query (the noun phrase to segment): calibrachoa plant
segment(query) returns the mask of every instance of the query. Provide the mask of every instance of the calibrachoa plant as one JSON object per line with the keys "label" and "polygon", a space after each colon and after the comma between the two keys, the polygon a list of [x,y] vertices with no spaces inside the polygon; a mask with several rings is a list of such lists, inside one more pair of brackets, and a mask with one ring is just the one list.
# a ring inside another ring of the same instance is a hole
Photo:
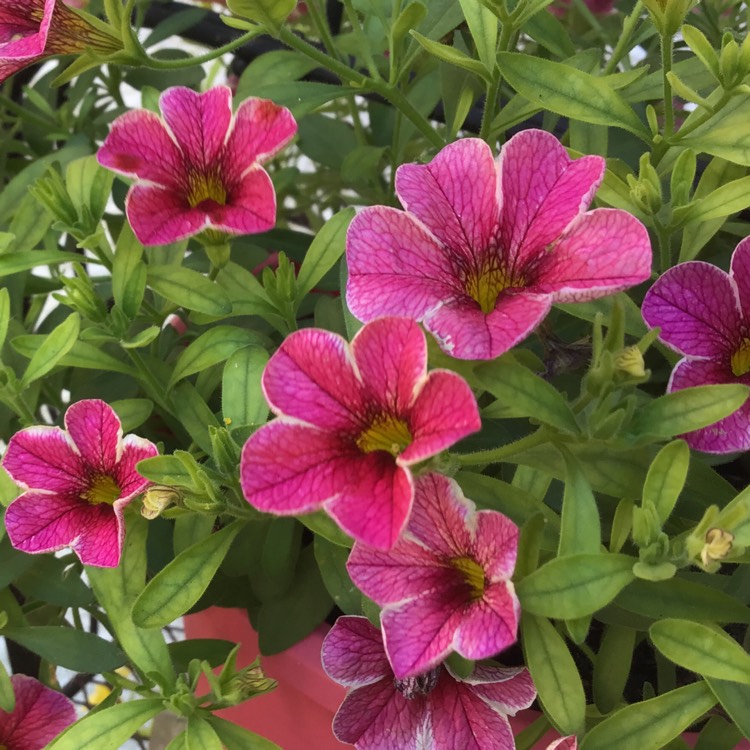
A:
{"label": "calibrachoa plant", "polygon": [[[750,447],[750,151],[745,134],[750,113],[750,50],[747,9],[739,0],[444,0],[344,1],[0,0],[0,637],[0,750],[111,750],[144,742],[165,713],[178,715],[169,748],[323,750],[657,750],[750,748],[750,495],[747,452]],[[235,608],[257,635],[231,639],[193,638],[203,620],[216,629],[230,620],[220,608]],[[303,678],[320,680],[310,690],[320,724],[305,714]],[[187,635],[182,643],[167,643],[182,617]],[[251,699],[251,714],[242,720],[235,708]],[[295,720],[273,712],[288,700]],[[340,706],[320,706],[339,690]]]}

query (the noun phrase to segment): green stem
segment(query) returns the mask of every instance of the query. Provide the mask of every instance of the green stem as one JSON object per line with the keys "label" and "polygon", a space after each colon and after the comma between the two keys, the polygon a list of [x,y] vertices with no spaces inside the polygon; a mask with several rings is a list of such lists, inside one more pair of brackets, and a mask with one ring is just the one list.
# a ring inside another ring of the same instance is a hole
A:
{"label": "green stem", "polygon": [[548,442],[548,436],[543,427],[535,432],[511,443],[492,449],[462,454],[451,454],[451,458],[461,466],[470,466],[497,463],[509,457],[525,451],[542,444]]}
{"label": "green stem", "polygon": [[669,141],[674,132],[674,110],[673,103],[672,88],[667,75],[672,70],[673,56],[673,50],[672,37],[666,34],[661,34],[661,51],[663,86],[663,93],[665,109],[665,120],[663,132],[665,140]]}
{"label": "green stem", "polygon": [[498,71],[495,71],[490,82],[488,83],[480,130],[479,137],[489,143],[490,137],[491,126],[494,119],[497,101],[498,100],[501,81],[501,77]]}
{"label": "green stem", "polygon": [[636,27],[640,19],[642,8],[640,0],[635,5],[630,15],[625,19],[620,36],[607,64],[602,71],[602,75],[605,76],[614,72],[621,59],[626,55],[629,50],[629,45]]}
{"label": "green stem", "polygon": [[352,4],[351,0],[343,0],[344,7],[348,18],[351,24],[363,57],[371,77],[375,80],[380,80],[381,77],[371,53],[369,41],[364,33],[355,10]]}
{"label": "green stem", "polygon": [[249,31],[232,41],[203,55],[184,59],[174,60],[162,60],[147,55],[143,63],[147,66],[153,69],[166,70],[175,70],[187,68],[207,62],[210,62],[226,53],[233,51],[264,31],[260,26]]}
{"label": "green stem", "polygon": [[655,229],[657,236],[659,245],[660,265],[660,269],[663,274],[672,264],[671,253],[671,234],[662,226],[660,222],[655,221]]}

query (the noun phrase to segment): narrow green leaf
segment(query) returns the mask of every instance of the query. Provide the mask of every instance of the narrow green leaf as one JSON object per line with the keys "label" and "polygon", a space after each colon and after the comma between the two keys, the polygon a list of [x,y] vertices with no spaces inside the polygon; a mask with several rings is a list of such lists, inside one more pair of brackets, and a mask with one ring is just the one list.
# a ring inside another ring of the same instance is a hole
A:
{"label": "narrow green leaf", "polygon": [[721,218],[725,218],[734,213],[741,211],[750,206],[750,175],[722,185],[708,196],[698,200],[683,208],[679,208],[674,211],[674,218],[681,223],[688,222],[703,222]]}
{"label": "narrow green leaf", "polygon": [[262,390],[261,383],[262,375],[269,358],[268,353],[260,347],[246,346],[231,355],[224,368],[222,380],[222,413],[225,420],[230,420],[227,425],[230,430],[238,427],[265,423],[268,417],[269,408]]}
{"label": "narrow green leaf", "polygon": [[618,625],[607,626],[598,651],[594,666],[593,683],[593,694],[596,707],[604,714],[610,713],[622,700],[623,692],[630,672],[636,638],[636,630]]}
{"label": "narrow green leaf", "polygon": [[479,58],[489,72],[494,69],[497,44],[498,28],[498,20],[494,13],[478,0],[460,0],[460,4],[476,47]]}
{"label": "narrow green leaf", "polygon": [[598,508],[591,488],[584,476],[577,460],[566,448],[558,446],[566,465],[566,476],[561,519],[560,540],[558,550],[558,557],[579,553],[598,553],[600,549],[601,527]]}
{"label": "narrow green leaf", "polygon": [[0,350],[2,350],[6,338],[11,315],[10,300],[9,293],[7,287],[2,287],[0,290]]}
{"label": "narrow green leaf", "polygon": [[350,549],[353,545],[354,540],[341,530],[333,519],[322,509],[313,513],[305,514],[296,517],[298,521],[316,534],[341,547]]}
{"label": "narrow green leaf", "polygon": [[228,6],[234,14],[260,23],[271,29],[278,29],[296,6],[296,0],[228,0]]}
{"label": "narrow green leaf", "polygon": [[732,681],[750,685],[750,656],[740,644],[716,626],[679,619],[665,619],[653,624],[649,631],[649,635],[655,646],[669,659],[678,665],[697,673],[718,679]]}
{"label": "narrow green leaf", "polygon": [[742,125],[747,123],[750,112],[750,99],[746,96],[735,96],[713,117],[704,124],[697,127],[693,132],[681,139],[681,144],[695,149],[698,153],[702,152],[717,156],[739,165],[750,166],[750,132]]}
{"label": "narrow green leaf", "polygon": [[470,57],[458,49],[429,39],[416,31],[412,30],[410,34],[419,44],[423,49],[436,58],[471,72],[485,80],[489,81],[489,74],[487,69],[484,64]]}
{"label": "narrow green leaf", "polygon": [[746,738],[750,739],[750,712],[748,708],[750,704],[750,686],[708,677],[706,681],[714,694],[732,720]]}
{"label": "narrow green leaf", "polygon": [[44,341],[32,357],[21,381],[21,386],[25,388],[38,379],[42,377],[52,370],[72,348],[77,340],[80,329],[80,318],[77,313],[73,313],[47,335]]}
{"label": "narrow green leaf", "polygon": [[0,710],[4,711],[8,713],[12,713],[15,706],[15,695],[10,678],[4,663],[0,660]]}
{"label": "narrow green leaf", "polygon": [[[82,341],[76,341],[68,353],[59,360],[58,364],[62,366],[118,372],[129,375],[133,374],[133,369],[119,360],[104,352],[93,345]],[[24,356],[31,357],[38,351],[46,339],[46,335],[38,334],[30,334],[15,337],[10,341],[13,348]]]}
{"label": "narrow green leaf", "polygon": [[176,456],[158,456],[140,461],[137,465],[138,472],[154,483],[171,486],[190,488],[194,486],[192,477],[184,465]]}
{"label": "narrow green leaf", "polygon": [[236,645],[233,641],[218,639],[191,638],[185,641],[176,641],[168,645],[168,650],[178,672],[187,672],[191,659],[205,660],[214,668],[222,665]]}
{"label": "narrow green leaf", "polygon": [[174,403],[179,404],[180,408],[177,415],[191,437],[205,453],[211,454],[213,449],[208,430],[208,425],[219,426],[217,419],[210,408],[194,386],[189,381],[183,381],[174,390]]}
{"label": "narrow green leaf", "polygon": [[314,541],[314,554],[323,581],[329,593],[336,604],[345,614],[361,614],[361,594],[353,583],[345,566],[351,550],[328,541],[324,537],[316,535]]}
{"label": "narrow green leaf", "polygon": [[[82,259],[81,255],[66,252],[37,250],[8,253],[0,255],[0,277],[10,275],[34,268],[70,262],[76,262],[80,263]],[[98,262],[87,258],[87,262]]]}
{"label": "narrow green leaf", "polygon": [[516,587],[522,608],[530,613],[552,618],[569,619],[586,616],[605,606],[634,578],[632,567],[635,561],[632,557],[618,554],[579,554],[551,560],[519,582]]}
{"label": "narrow green leaf", "polygon": [[208,721],[214,729],[222,742],[226,746],[227,750],[282,750],[279,746],[267,739],[233,723],[214,715],[208,717]]}
{"label": "narrow green leaf", "polygon": [[690,451],[685,441],[677,439],[662,448],[652,462],[647,474],[644,486],[643,495],[643,502],[651,501],[658,512],[662,524],[666,522],[670,515],[685,484],[690,462]]}
{"label": "narrow green leaf", "polygon": [[198,272],[185,268],[169,265],[149,265],[148,270],[148,285],[157,293],[174,303],[189,310],[220,316],[231,313],[232,307],[229,297],[219,286]]}
{"label": "narrow green leaf", "polygon": [[152,413],[154,405],[151,400],[143,398],[134,398],[112,401],[110,405],[121,421],[123,433],[127,434],[144,423]]}
{"label": "narrow green leaf", "polygon": [[391,28],[391,40],[396,43],[403,39],[410,30],[417,27],[424,18],[427,12],[427,7],[421,2],[415,1],[409,3],[400,13],[394,22]]}
{"label": "narrow green leaf", "polygon": [[648,748],[662,748],[698,719],[716,703],[716,699],[706,683],[701,681],[685,686],[649,700],[627,706],[603,721],[586,734],[581,745],[581,750],[644,750]]}
{"label": "narrow green leaf", "polygon": [[243,526],[241,522],[235,522],[185,550],[176,557],[151,580],[135,601],[132,614],[133,620],[139,627],[163,627],[177,619],[195,604],[208,586],[227,552],[232,541]]}
{"label": "narrow green leaf", "polygon": [[194,714],[188,718],[187,728],[185,734],[185,746],[186,750],[222,750],[223,746],[222,742],[213,728],[203,717]]}

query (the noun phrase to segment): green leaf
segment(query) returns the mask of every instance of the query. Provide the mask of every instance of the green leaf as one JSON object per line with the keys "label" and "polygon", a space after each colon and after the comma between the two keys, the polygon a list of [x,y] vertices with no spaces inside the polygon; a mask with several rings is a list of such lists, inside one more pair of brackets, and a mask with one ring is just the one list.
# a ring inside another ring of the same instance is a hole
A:
{"label": "green leaf", "polygon": [[551,623],[545,618],[522,612],[521,629],[525,659],[545,711],[561,734],[578,734],[584,731],[586,700],[582,683],[575,663],[563,639]]}
{"label": "green leaf", "polygon": [[355,212],[353,208],[347,208],[334,215],[319,231],[309,247],[299,271],[297,279],[297,295],[298,302],[315,287],[329,270],[335,265],[344,252],[346,233],[349,225],[354,216]]}
{"label": "green leaf", "polygon": [[123,433],[127,434],[145,422],[152,413],[154,404],[151,400],[142,398],[135,398],[131,399],[124,399],[112,401],[110,405],[121,421]]}
{"label": "green leaf", "polygon": [[484,64],[470,57],[458,49],[429,39],[416,31],[412,30],[410,34],[428,53],[436,58],[473,73],[483,79],[489,82],[489,73]]}
{"label": "green leaf", "polygon": [[200,372],[214,365],[227,359],[238,350],[251,344],[260,344],[260,337],[255,331],[227,325],[219,325],[212,328],[202,334],[189,345],[180,356],[176,364],[168,385],[170,390],[176,382],[195,373]]}
{"label": "green leaf", "polygon": [[404,8],[393,23],[391,29],[391,39],[394,44],[403,39],[410,30],[417,27],[424,18],[427,12],[426,6],[420,2],[416,1],[410,3]]}
{"label": "green leaf", "polygon": [[229,297],[219,286],[198,272],[172,265],[149,265],[148,270],[148,285],[157,293],[174,303],[186,309],[218,316],[225,315],[232,312],[232,306]]}
{"label": "green leaf", "polygon": [[320,510],[312,513],[296,516],[297,520],[316,534],[341,547],[349,548],[350,549],[353,545],[354,540],[341,530],[333,519],[324,511],[324,510]]}
{"label": "green leaf", "polygon": [[492,12],[478,0],[460,0],[460,4],[476,47],[478,56],[487,70],[492,71],[495,66],[498,30],[498,20]]}
{"label": "green leaf", "polygon": [[272,98],[275,103],[289,108],[293,114],[298,120],[330,101],[351,94],[353,90],[348,87],[308,81],[294,81],[296,82],[262,84],[255,86],[253,95],[262,98]]}
{"label": "green leaf", "polygon": [[509,416],[531,416],[566,432],[577,433],[578,429],[574,416],[563,396],[555,387],[533,373],[527,368],[514,362],[500,360],[478,366],[474,372],[482,386],[511,410]]}
{"label": "green leaf", "polygon": [[750,712],[748,708],[750,704],[750,686],[708,677],[706,681],[714,694],[732,720],[746,738],[750,739]]}
{"label": "green leaf", "polygon": [[314,540],[314,554],[323,581],[329,593],[338,607],[346,614],[361,614],[361,594],[353,584],[346,568],[350,550],[346,548],[330,542],[323,537],[317,535]]}
{"label": "green leaf", "polygon": [[78,338],[80,327],[80,318],[77,313],[73,313],[47,335],[37,351],[33,355],[21,380],[21,385],[24,389],[37,379],[42,377],[52,370],[72,348]]}
{"label": "green leaf", "polygon": [[705,222],[720,218],[725,218],[734,213],[741,211],[750,206],[750,175],[724,184],[718,187],[709,196],[700,199],[684,207],[675,209],[673,218],[680,223],[689,222]]}
{"label": "green leaf", "polygon": [[140,461],[137,465],[137,469],[140,474],[154,483],[163,485],[190,488],[194,487],[192,476],[183,463],[176,456],[157,456]]}
{"label": "green leaf", "polygon": [[582,472],[577,460],[566,448],[558,446],[566,465],[566,477],[562,509],[560,539],[558,550],[558,557],[578,553],[598,553],[601,545],[601,528],[598,508],[592,491]]}
{"label": "green leaf", "polygon": [[69,562],[50,555],[35,556],[34,565],[17,578],[15,584],[29,601],[37,600],[68,607],[74,606],[83,607],[93,604],[93,593],[83,582],[74,567],[70,567]]}
{"label": "green leaf", "polygon": [[260,23],[273,30],[277,31],[296,6],[296,0],[228,0],[228,6],[234,14]]}
{"label": "green leaf", "polygon": [[632,567],[635,560],[631,557],[619,554],[577,554],[551,560],[519,582],[516,589],[522,608],[530,613],[552,618],[571,619],[586,616],[605,606],[634,578]]}
{"label": "green leaf", "polygon": [[267,739],[233,723],[214,715],[208,717],[208,721],[214,729],[222,742],[228,750],[282,750],[279,746]]}
{"label": "green leaf", "polygon": [[190,661],[194,659],[205,660],[214,668],[222,665],[236,644],[231,641],[219,639],[192,639],[184,641],[176,641],[168,645],[168,650],[176,669],[180,673],[187,672]]}
{"label": "green leaf", "polygon": [[671,438],[676,435],[692,431],[714,423],[733,413],[744,404],[750,391],[747,386],[740,384],[722,384],[692,387],[669,393],[639,407],[631,427],[634,434],[645,434]]}
{"label": "green leaf", "polygon": [[192,438],[202,450],[209,454],[212,454],[212,445],[208,431],[208,425],[219,426],[218,422],[210,408],[194,386],[186,381],[179,384],[174,390],[174,403],[180,405],[177,416]]}
{"label": "green leaf", "polygon": [[652,462],[647,474],[643,491],[643,503],[652,502],[657,511],[662,524],[666,522],[670,515],[685,484],[690,464],[690,451],[685,441],[677,439],[662,448]]}
{"label": "green leaf", "polygon": [[[105,370],[122,373],[128,375],[134,375],[133,369],[114,357],[102,351],[93,345],[82,341],[76,341],[67,354],[62,357],[58,363],[62,366],[86,369]],[[32,357],[40,349],[47,337],[42,334],[30,334],[16,337],[11,340],[12,347],[25,356]]]}
{"label": "green leaf", "polygon": [[262,390],[261,383],[262,375],[269,358],[268,352],[259,347],[249,346],[236,351],[228,360],[224,368],[222,380],[222,413],[225,420],[231,420],[227,423],[230,430],[238,427],[265,423],[268,417],[269,408]]}
{"label": "green leaf", "polygon": [[622,128],[645,140],[651,140],[648,131],[628,103],[601,78],[584,72],[565,64],[521,53],[501,52],[498,56],[498,64],[502,73],[512,87],[534,104],[561,115],[591,123]]}
{"label": "green leaf", "polygon": [[205,539],[193,545],[178,555],[149,582],[134,603],[132,614],[134,623],[141,627],[164,627],[182,615],[195,604],[206,589],[226,554],[233,539],[242,528],[243,523],[235,522]]}
{"label": "green leaf", "polygon": [[593,681],[592,685],[594,700],[597,708],[604,714],[610,713],[622,700],[623,692],[630,672],[637,631],[631,628],[618,625],[608,625],[606,629],[600,645],[594,665]]}
{"label": "green leaf", "polygon": [[676,737],[714,705],[716,700],[706,683],[701,681],[686,686],[646,701],[626,706],[594,727],[583,739],[580,750],[643,750],[647,748],[661,748]]}
{"label": "green leaf", "polygon": [[208,721],[199,715],[194,714],[189,717],[187,728],[185,734],[185,750],[222,750],[223,744],[211,725]]}
{"label": "green leaf", "polygon": [[15,695],[10,678],[4,663],[0,660],[0,710],[4,711],[8,713],[12,713],[15,707]]}
{"label": "green leaf", "polygon": [[77,672],[85,672],[98,673],[112,670],[126,662],[124,655],[113,643],[91,633],[77,630],[71,627],[57,626],[30,626],[21,628],[11,627],[0,630],[0,635],[16,642],[50,662]]}
{"label": "green leaf", "polygon": [[0,290],[0,350],[2,350],[6,338],[11,315],[10,297],[7,287],[2,287]]}
{"label": "green leaf", "polygon": [[130,338],[121,340],[119,345],[124,349],[135,349],[142,348],[150,344],[159,336],[161,329],[155,324],[144,329]]}
{"label": "green leaf", "polygon": [[35,560],[34,556],[15,549],[12,546],[6,535],[0,541],[0,591],[4,589],[24,572],[34,564]]}
{"label": "green leaf", "polygon": [[[1,254],[0,259],[0,277],[10,275],[38,267],[54,265],[69,262],[81,262],[82,258],[79,254],[55,251],[37,250]],[[87,258],[86,262],[98,262]]]}
{"label": "green leaf", "polygon": [[744,126],[750,116],[750,99],[746,96],[735,96],[713,117],[704,124],[697,127],[693,132],[681,139],[681,145],[692,148],[699,152],[704,152],[744,166],[750,166],[750,131]]}
{"label": "green leaf", "polygon": [[750,685],[750,656],[740,644],[716,626],[679,619],[665,619],[653,624],[649,630],[649,635],[655,646],[669,659],[676,664],[699,674],[719,679],[732,681]]}
{"label": "green leaf", "polygon": [[161,698],[149,698],[121,703],[101,711],[91,713],[78,721],[47,746],[46,750],[81,750],[85,748],[100,750],[117,750],[126,742],[149,720],[165,709]]}

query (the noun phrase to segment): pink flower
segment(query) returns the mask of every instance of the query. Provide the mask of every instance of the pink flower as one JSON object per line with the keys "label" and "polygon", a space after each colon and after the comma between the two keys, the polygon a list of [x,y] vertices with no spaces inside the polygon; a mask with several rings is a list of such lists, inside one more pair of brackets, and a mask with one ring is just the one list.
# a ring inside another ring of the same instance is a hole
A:
{"label": "pink flower", "polygon": [[219,86],[200,94],[183,87],[170,88],[160,96],[160,106],[164,121],[148,110],[134,110],[117,118],[97,156],[103,166],[138,180],[128,193],[126,204],[127,216],[135,234],[144,245],[166,244],[209,230],[217,236],[260,233],[272,228],[275,222],[276,200],[270,177],[261,165],[285,146],[294,136],[297,126],[290,112],[268,100],[249,97],[232,115],[231,90],[226,86]]}
{"label": "pink flower", "polygon": [[501,513],[489,510],[476,512],[474,504],[465,498],[456,482],[438,474],[429,474],[416,480],[414,506],[405,533],[388,553],[371,549],[359,543],[354,545],[347,567],[356,586],[383,608],[381,618],[385,648],[397,679],[414,677],[435,667],[454,651],[469,659],[476,660],[492,657],[516,641],[520,606],[510,579],[514,569],[518,542],[518,528]]}
{"label": "pink flower", "polygon": [[434,455],[481,427],[475,398],[466,382],[453,372],[437,370],[427,374],[427,354],[425,336],[415,322],[398,318],[381,318],[361,328],[350,345],[338,335],[320,329],[304,329],[288,336],[266,366],[262,383],[267,400],[278,418],[255,432],[244,446],[241,461],[241,482],[246,499],[258,509],[283,515],[306,513],[324,506],[346,532],[364,543],[383,549],[392,547],[405,524],[413,503],[413,480],[409,467]]}
{"label": "pink flower", "polygon": [[354,315],[365,321],[381,315],[402,315],[422,322],[448,354],[464,359],[496,358],[528,335],[543,320],[553,303],[587,300],[600,297],[644,281],[650,275],[651,253],[647,231],[640,222],[623,210],[599,209],[584,213],[604,175],[605,161],[598,155],[572,160],[554,137],[540,130],[527,130],[513,137],[504,147],[496,164],[486,143],[470,137],[446,146],[428,165],[408,164],[398,168],[395,188],[406,211],[383,206],[366,207],[352,222],[347,237],[348,284],[347,302]]}
{"label": "pink flower", "polygon": [[386,657],[380,632],[366,618],[346,616],[339,618],[324,641],[322,651],[323,667],[333,680],[351,688],[334,719],[333,732],[340,741],[355,745],[358,750],[509,750],[516,747],[507,717],[529,706],[537,695],[529,674],[524,668],[477,667],[466,680],[459,680],[441,665],[419,676],[403,680],[395,678]]}
{"label": "pink flower", "polygon": [[[705,384],[741,383],[750,385],[750,237],[739,243],[733,254],[729,274],[710,264],[699,261],[686,262],[670,269],[657,280],[646,295],[642,307],[643,320],[651,327],[661,327],[660,338],[668,346],[684,356],[674,368],[668,386],[668,392]],[[746,401],[740,409],[716,423],[683,436],[692,448],[711,453],[726,453],[750,449],[750,401]]]}
{"label": "pink flower", "polygon": [[74,704],[65,695],[47,687],[34,678],[23,675],[13,675],[11,681],[15,697],[15,708],[10,714],[0,709],[0,746],[6,750],[42,750],[58,735],[76,720]]}
{"label": "pink flower", "polygon": [[577,750],[577,738],[571,735],[554,741],[548,746],[546,750]]}
{"label": "pink flower", "polygon": [[116,52],[122,48],[121,40],[92,25],[83,17],[56,0],[0,0],[0,82],[27,66],[53,55],[82,53],[89,49],[105,54]]}
{"label": "pink flower", "polygon": [[2,465],[13,480],[26,490],[7,508],[4,525],[13,546],[28,553],[43,553],[71,546],[84,564],[115,568],[119,563],[125,531],[123,510],[149,484],[134,468],[139,461],[157,455],[157,449],[152,443],[134,435],[123,438],[120,421],[109,405],[99,400],[83,400],[69,406],[65,415],[65,431],[57,427],[37,426],[21,430],[11,438]]}

